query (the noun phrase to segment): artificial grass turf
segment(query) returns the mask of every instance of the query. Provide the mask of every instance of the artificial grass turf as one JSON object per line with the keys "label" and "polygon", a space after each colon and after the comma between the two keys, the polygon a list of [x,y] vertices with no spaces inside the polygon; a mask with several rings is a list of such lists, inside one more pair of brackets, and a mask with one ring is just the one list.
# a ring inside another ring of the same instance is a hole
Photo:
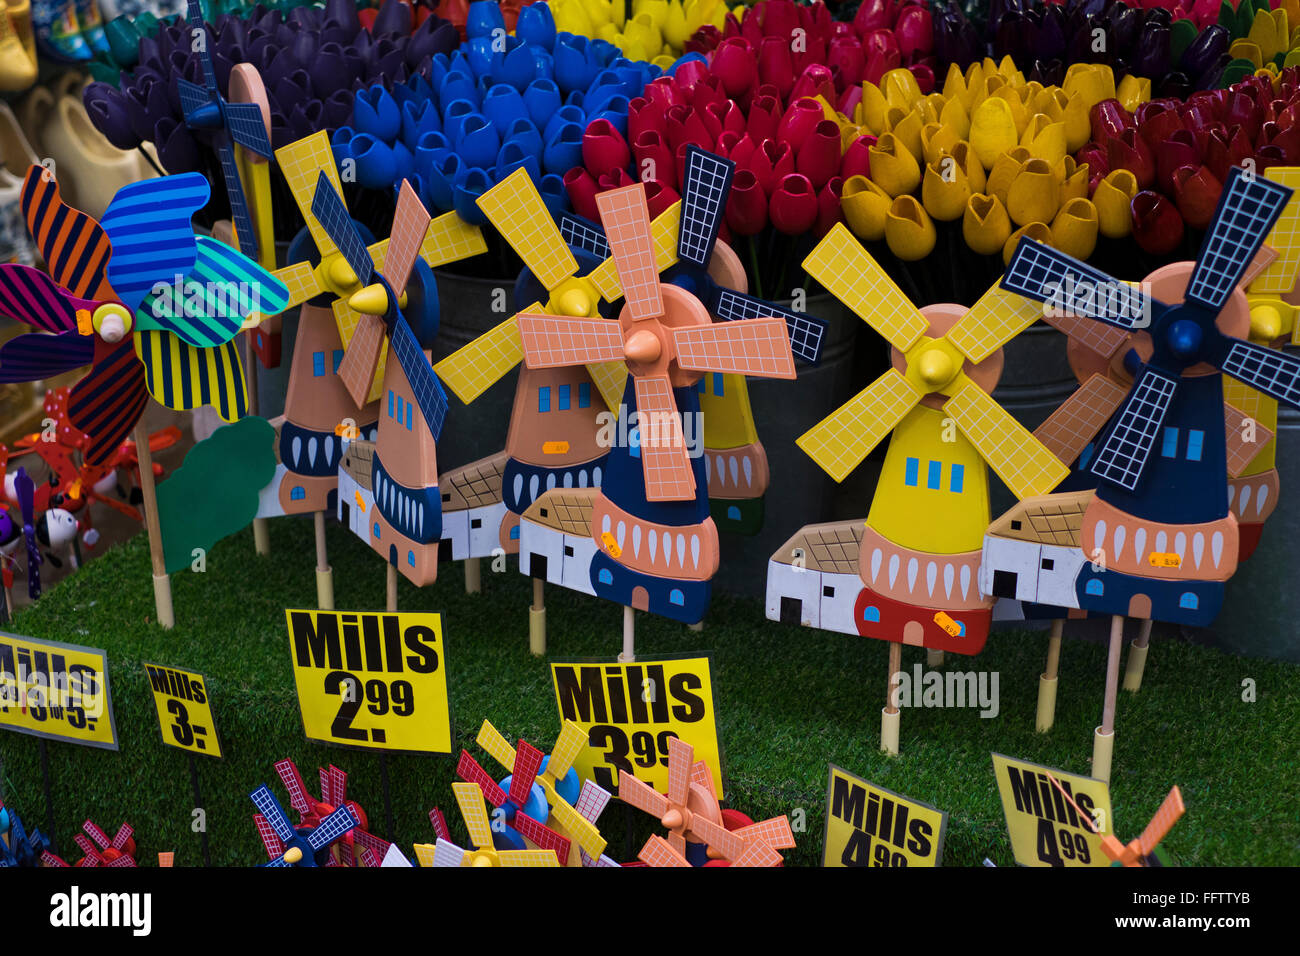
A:
{"label": "artificial grass turf", "polygon": [[[121,752],[49,744],[59,849],[72,853],[71,838],[88,816],[112,833],[123,818],[135,825],[140,861],[151,864],[157,850],[175,850],[178,866],[201,863],[186,756],[162,744],[142,660],[205,673],[227,757],[198,763],[214,864],[249,865],[266,859],[251,819],[250,789],[265,781],[287,802],[271,764],[288,755],[317,792],[315,768],[333,762],[350,773],[349,795],[367,809],[374,832],[384,833],[379,757],[305,742],[296,703],[283,609],[315,604],[311,521],[283,518],[271,523],[272,557],[255,557],[250,529],[220,544],[208,555],[206,572],[173,575],[177,627],[169,633],[155,624],[147,544],[142,535],[96,559],[18,616],[9,631],[106,649]],[[1063,646],[1056,726],[1048,735],[1033,732],[1036,696],[1046,641],[1042,632],[996,630],[978,658],[948,656],[947,668],[999,672],[1000,712],[983,720],[976,709],[906,709],[902,716],[901,757],[889,759],[877,750],[887,654],[884,644],[769,622],[759,602],[716,595],[703,632],[638,613],[639,656],[711,650],[729,804],[759,819],[787,812],[806,824],[786,862],[814,866],[821,861],[827,762],[948,812],[945,865],[1013,864],[989,754],[996,751],[1086,775],[1094,726],[1100,719],[1105,646],[1068,637]],[[1127,840],[1139,834],[1172,784],[1180,784],[1189,811],[1163,844],[1180,865],[1300,864],[1300,820],[1293,809],[1300,734],[1300,666],[1241,658],[1156,636],[1140,694],[1120,694],[1112,794],[1117,834]],[[498,768],[472,741],[485,716],[510,740],[522,737],[548,751],[559,727],[548,665],[528,652],[527,611],[532,588],[510,559],[507,572],[494,574],[483,561],[483,593],[465,595],[460,565],[444,564],[437,585],[421,590],[399,582],[399,608],[442,611],[456,740],[495,774]],[[468,845],[451,793],[455,757],[392,756],[389,761],[396,837],[404,850],[433,838],[426,811],[440,805],[461,845]],[[549,650],[551,658],[613,657],[621,647],[621,609],[610,603],[548,587]],[[361,541],[331,522],[328,541],[339,608],[379,609],[384,605],[385,566]],[[0,736],[6,799],[34,826],[45,826],[37,740],[4,732]],[[601,824],[615,859],[631,859],[652,828],[650,817],[612,803]],[[903,648],[904,670],[925,659],[920,649]],[[1256,701],[1242,701],[1245,678],[1255,681]]]}

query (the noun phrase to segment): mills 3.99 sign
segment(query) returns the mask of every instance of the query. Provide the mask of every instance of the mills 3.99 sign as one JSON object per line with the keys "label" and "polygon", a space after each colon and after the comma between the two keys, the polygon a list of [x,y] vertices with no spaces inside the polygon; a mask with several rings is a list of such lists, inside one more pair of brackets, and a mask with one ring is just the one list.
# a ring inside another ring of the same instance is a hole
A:
{"label": "mills 3.99 sign", "polygon": [[290,609],[285,611],[297,692],[306,738],[331,744],[382,750],[447,754],[451,752],[451,725],[440,614],[355,612]]}

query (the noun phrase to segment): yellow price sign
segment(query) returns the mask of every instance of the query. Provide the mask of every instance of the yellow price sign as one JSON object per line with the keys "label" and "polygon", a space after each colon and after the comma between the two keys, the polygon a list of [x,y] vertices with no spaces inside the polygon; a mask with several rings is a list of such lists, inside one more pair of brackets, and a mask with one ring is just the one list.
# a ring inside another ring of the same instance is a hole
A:
{"label": "yellow price sign", "polygon": [[144,666],[154,701],[164,744],[195,754],[219,758],[223,756],[212,707],[207,680],[202,674],[146,662]]}
{"label": "yellow price sign", "polygon": [[336,745],[393,751],[450,754],[453,743],[440,614],[423,612],[384,613],[286,609],[290,653],[306,738]]}
{"label": "yellow price sign", "polygon": [[105,652],[99,649],[49,641],[42,641],[0,632],[0,728],[39,737],[112,750],[118,749]]}
{"label": "yellow price sign", "polygon": [[991,757],[1016,862],[1027,867],[1106,867],[1111,862],[1101,849],[1101,838],[1050,782],[1048,773],[1055,777],[1101,833],[1112,833],[1111,804],[1108,786],[1104,781],[1072,774],[995,753]]}
{"label": "yellow price sign", "polygon": [[715,792],[720,796],[724,793],[709,658],[645,659],[630,663],[555,662],[550,665],[561,722],[572,719],[587,733],[587,744],[574,764],[580,778],[590,779],[612,793],[617,792],[619,770],[625,770],[663,794],[668,788],[668,739],[678,737],[693,746],[695,761],[705,761],[712,772]]}
{"label": "yellow price sign", "polygon": [[823,867],[932,867],[940,865],[948,815],[930,805],[904,797],[831,764],[828,783]]}

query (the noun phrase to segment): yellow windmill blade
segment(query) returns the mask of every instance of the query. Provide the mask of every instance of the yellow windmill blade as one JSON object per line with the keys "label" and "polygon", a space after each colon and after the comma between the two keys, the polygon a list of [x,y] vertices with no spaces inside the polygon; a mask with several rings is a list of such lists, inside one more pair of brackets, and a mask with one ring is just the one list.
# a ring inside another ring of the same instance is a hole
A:
{"label": "yellow windmill blade", "polygon": [[607,842],[593,823],[581,815],[575,808],[559,797],[548,779],[539,777],[538,781],[547,793],[551,816],[556,824],[591,857],[598,858],[604,852]]}
{"label": "yellow windmill blade", "polygon": [[924,395],[896,370],[891,368],[856,396],[797,439],[797,445],[838,482],[844,479],[921,399]]}
{"label": "yellow windmill blade", "polygon": [[[345,351],[350,345],[362,316],[350,307],[346,298],[338,298],[331,304],[339,334]],[[383,384],[388,346],[387,335],[381,338],[378,361],[376,362],[374,378],[364,404],[369,404],[377,400],[383,394]]]}
{"label": "yellow windmill blade", "polygon": [[418,862],[421,867],[433,867],[436,848],[433,844],[414,844],[413,849]]}
{"label": "yellow windmill blade", "polygon": [[342,197],[342,188],[327,132],[320,131],[277,150],[276,158],[322,259],[338,249],[312,213],[312,205],[320,173],[325,173],[338,195]]}
{"label": "yellow windmill blade", "polygon": [[449,212],[431,220],[420,250],[420,255],[432,269],[487,252],[486,242],[480,228],[465,222],[454,212]]}
{"label": "yellow windmill blade", "polygon": [[1043,305],[1018,294],[1004,290],[995,282],[946,336],[949,342],[974,363],[982,362],[1009,341],[1043,316]]}
{"label": "yellow windmill blade", "polygon": [[560,733],[548,759],[544,774],[557,782],[566,776],[574,761],[586,745],[588,740],[587,733],[575,721],[565,719]]}
{"label": "yellow windmill blade", "polygon": [[552,290],[578,272],[578,263],[559,231],[526,170],[521,167],[478,198],[477,205],[519,255],[525,265],[547,290]]}
{"label": "yellow windmill blade", "polygon": [[964,380],[942,408],[954,418],[958,427],[1018,499],[1047,494],[1069,474],[1069,468],[1003,409],[998,403],[973,381],[963,376]]}
{"label": "yellow windmill blade", "polygon": [[628,373],[626,364],[620,360],[609,362],[587,364],[586,368],[607,406],[612,411],[617,412],[623,397]]}
{"label": "yellow windmill blade", "polygon": [[1267,178],[1296,190],[1266,240],[1267,244],[1278,252],[1278,257],[1254,279],[1248,289],[1248,293],[1280,295],[1291,292],[1295,287],[1297,275],[1300,271],[1300,166],[1272,167],[1264,173]]}
{"label": "yellow windmill blade", "polygon": [[316,269],[310,261],[303,261],[289,266],[274,273],[276,277],[285,284],[289,295],[286,309],[300,304],[325,291],[317,278]]}
{"label": "yellow windmill blade", "polygon": [[[436,364],[434,370],[446,386],[465,404],[473,402],[522,360],[523,354],[517,319],[512,317],[476,338]],[[544,306],[536,302],[523,311],[532,313],[541,312]]]}
{"label": "yellow windmill blade", "polygon": [[515,750],[489,721],[485,719],[476,738],[478,744],[507,770],[513,772],[515,760]]}
{"label": "yellow windmill blade", "polygon": [[467,826],[471,841],[477,849],[491,849],[493,845],[490,823],[485,808],[483,793],[476,784],[465,782],[453,782],[452,786],[455,797]]}
{"label": "yellow windmill blade", "polygon": [[[662,273],[677,263],[677,246],[680,229],[681,201],[677,201],[664,211],[651,222],[651,234],[655,255],[657,272]],[[615,261],[611,256],[590,272],[587,277],[606,301],[612,302],[623,296],[623,291],[620,284]],[[619,398],[623,394],[620,387]]]}
{"label": "yellow windmill blade", "polygon": [[559,867],[559,861],[554,851],[548,850],[505,850],[498,852],[497,856],[501,867]]}
{"label": "yellow windmill blade", "polygon": [[892,345],[904,353],[923,336],[929,327],[928,321],[842,223],[836,225],[822,240],[803,262],[803,268],[832,294],[855,312]]}

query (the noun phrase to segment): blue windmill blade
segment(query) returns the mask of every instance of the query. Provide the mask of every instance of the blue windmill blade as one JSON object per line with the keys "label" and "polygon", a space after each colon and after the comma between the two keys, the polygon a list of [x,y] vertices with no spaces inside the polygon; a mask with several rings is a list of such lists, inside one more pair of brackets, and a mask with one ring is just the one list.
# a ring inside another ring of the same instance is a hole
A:
{"label": "blue windmill blade", "polygon": [[249,795],[257,809],[270,824],[282,842],[287,844],[297,835],[287,815],[270,789],[267,785],[261,785]]}
{"label": "blue windmill blade", "polygon": [[212,98],[210,91],[183,78],[177,78],[179,96],[181,101],[182,109],[187,121],[211,102]]}
{"label": "blue windmill blade", "polygon": [[255,231],[249,211],[233,149],[228,142],[223,142],[218,148],[218,153],[237,235],[240,251],[251,260],[257,260],[258,248]]}
{"label": "blue windmill blade", "polygon": [[176,276],[187,277],[194,267],[197,255],[197,246],[191,223],[192,215],[208,203],[210,188],[204,176],[196,172],[140,181],[120,188],[100,222],[112,245],[112,256],[107,269],[108,280],[124,305],[134,313],[158,281],[171,282]]}
{"label": "blue windmill blade", "polygon": [[359,820],[347,806],[341,806],[325,817],[320,823],[307,837],[307,841],[314,851],[318,851],[332,843],[351,830],[359,826]]}
{"label": "blue windmill blade", "polygon": [[190,28],[191,51],[198,53],[207,89],[217,92],[217,85],[209,47],[211,40],[207,30],[199,0],[188,0],[188,11],[187,16]]}
{"label": "blue windmill blade", "polygon": [[707,268],[723,217],[735,167],[733,162],[708,152],[692,144],[686,152],[678,248],[678,258],[701,268]]}
{"label": "blue windmill blade", "polygon": [[405,318],[399,313],[395,318],[389,330],[390,352],[395,354],[411,387],[417,403],[435,441],[440,437],[449,405],[445,391],[433,370],[429,361]]}
{"label": "blue windmill blade", "polygon": [[224,105],[228,132],[235,143],[266,159],[272,158],[272,147],[260,107],[254,103],[228,103]]}
{"label": "blue windmill blade", "polygon": [[1148,365],[1142,371],[1112,424],[1101,440],[1099,450],[1088,468],[1096,477],[1128,491],[1136,489],[1167,415],[1178,384],[1178,378]]}
{"label": "blue windmill blade", "polygon": [[29,597],[33,600],[39,598],[41,591],[39,568],[43,560],[37,540],[35,528],[34,499],[34,482],[23,467],[19,467],[16,472],[14,484],[23,522],[23,530],[27,551],[27,569]]}
{"label": "blue windmill blade", "polygon": [[1222,371],[1259,391],[1293,407],[1300,407],[1300,358],[1280,350],[1241,340],[1223,337],[1228,345],[1225,353],[1217,363]]}
{"label": "blue windmill blade", "polygon": [[560,215],[557,224],[562,238],[569,247],[583,251],[603,261],[613,254],[601,226],[575,214],[565,212]]}
{"label": "blue windmill blade", "polygon": [[1187,289],[1186,301],[1200,305],[1217,313],[1237,286],[1252,260],[1293,194],[1290,188],[1262,176],[1248,175],[1242,168],[1233,166],[1228,176],[1209,230],[1206,235]]}
{"label": "blue windmill blade", "polygon": [[1025,237],[1021,239],[1000,283],[1002,288],[1046,304],[1063,313],[1093,318],[1129,330],[1147,328],[1158,313],[1168,308],[1134,287],[1046,245]]}
{"label": "blue windmill blade", "polygon": [[335,190],[326,173],[322,171],[319,176],[312,204],[312,214],[338,248],[362,285],[368,285],[372,282],[374,267],[370,255],[340,196]]}
{"label": "blue windmill blade", "polygon": [[33,333],[16,336],[0,346],[0,383],[36,382],[88,365],[93,361],[95,340],[93,336],[83,336],[76,332],[65,332],[55,335]]}
{"label": "blue windmill blade", "polygon": [[281,856],[260,865],[269,868],[272,867],[291,867],[292,865]]}
{"label": "blue windmill blade", "polygon": [[796,358],[814,365],[818,363],[829,324],[819,317],[793,311],[764,300],[718,286],[712,285],[707,306],[719,318],[730,321],[776,316],[786,319],[792,352]]}

